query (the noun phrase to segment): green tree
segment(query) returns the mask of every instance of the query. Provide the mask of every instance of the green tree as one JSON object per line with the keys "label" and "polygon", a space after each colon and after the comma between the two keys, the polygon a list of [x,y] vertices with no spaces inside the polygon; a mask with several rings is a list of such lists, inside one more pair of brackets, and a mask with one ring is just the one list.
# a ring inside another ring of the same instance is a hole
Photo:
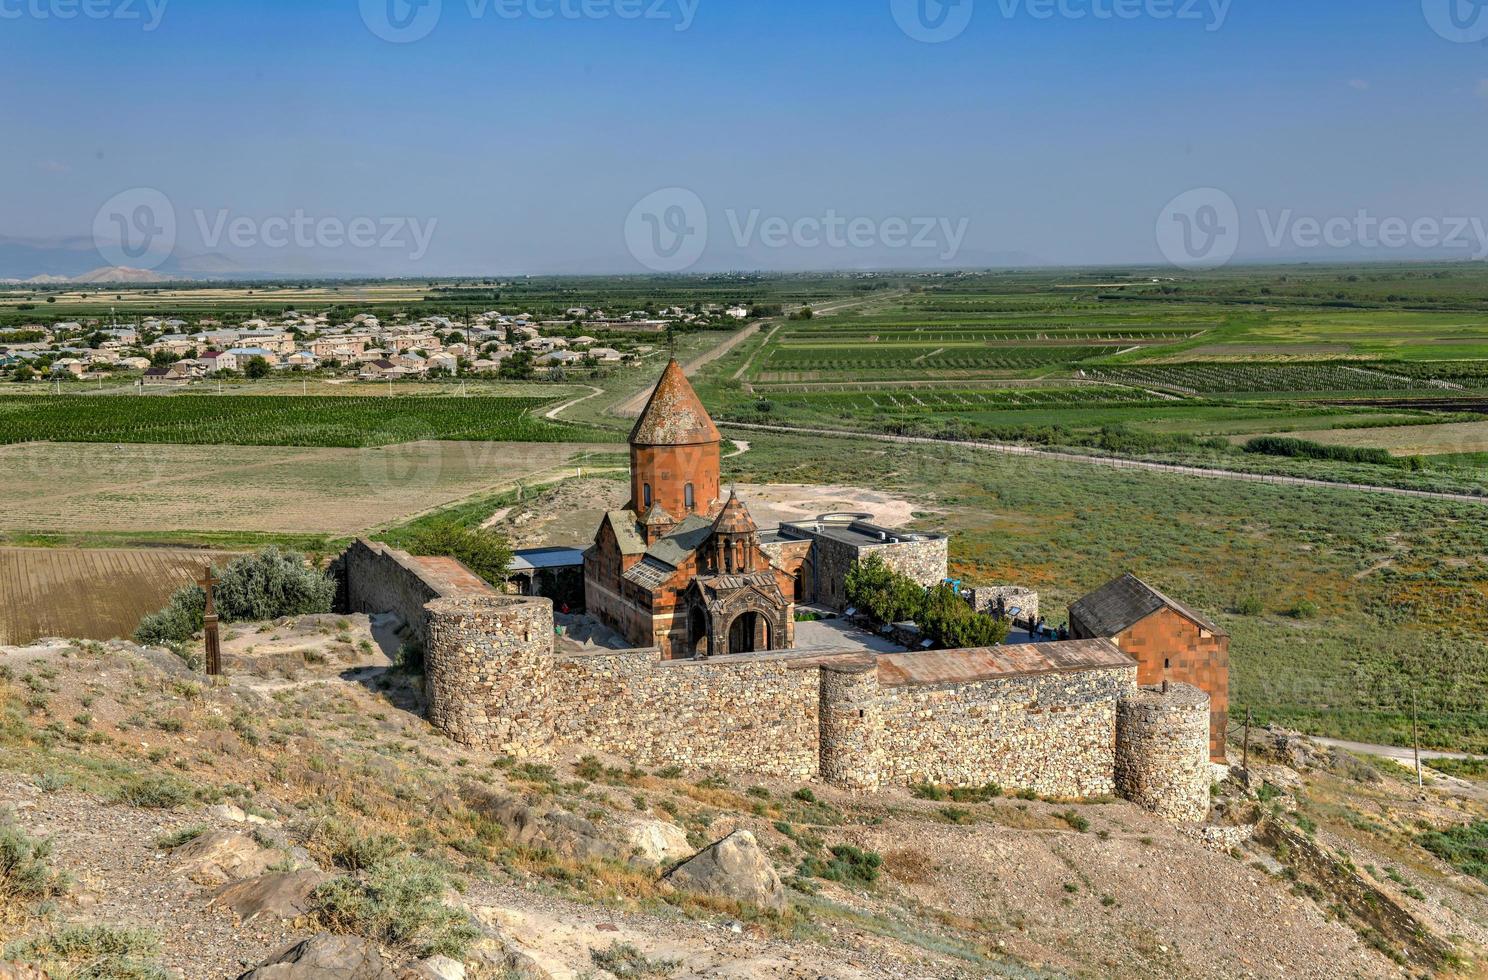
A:
{"label": "green tree", "polygon": [[415,555],[427,557],[454,557],[492,584],[498,585],[506,580],[513,553],[509,543],[505,537],[489,529],[463,526],[451,521],[443,521],[418,530],[408,543],[407,550]]}
{"label": "green tree", "polygon": [[267,377],[271,371],[271,365],[264,357],[256,355],[249,359],[244,370],[247,377],[255,380]]}
{"label": "green tree", "polygon": [[918,583],[890,568],[880,555],[875,554],[862,561],[856,562],[847,574],[845,584],[847,598],[850,603],[879,623],[886,624],[918,620],[924,606],[925,590]]}
{"label": "green tree", "polygon": [[998,646],[1006,640],[1010,624],[989,615],[978,613],[947,583],[930,590],[926,597],[923,614],[918,624],[937,647],[944,649],[960,649]]}

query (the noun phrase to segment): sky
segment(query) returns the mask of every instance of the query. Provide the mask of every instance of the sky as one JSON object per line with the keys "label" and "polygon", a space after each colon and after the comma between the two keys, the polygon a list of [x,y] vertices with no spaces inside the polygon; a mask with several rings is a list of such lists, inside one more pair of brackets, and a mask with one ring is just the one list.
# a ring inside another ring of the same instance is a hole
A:
{"label": "sky", "polygon": [[1215,265],[1232,262],[1487,256],[1488,12],[1480,0],[982,0],[458,0],[134,0],[0,0],[0,276],[34,274],[59,261],[195,272],[425,276],[1133,264]]}

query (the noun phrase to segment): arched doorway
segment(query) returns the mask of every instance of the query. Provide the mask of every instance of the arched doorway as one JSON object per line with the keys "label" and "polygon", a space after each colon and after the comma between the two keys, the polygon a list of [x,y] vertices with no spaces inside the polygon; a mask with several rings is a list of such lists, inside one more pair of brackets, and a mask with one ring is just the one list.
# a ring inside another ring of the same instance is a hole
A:
{"label": "arched doorway", "polygon": [[744,654],[770,651],[772,647],[769,620],[758,611],[746,611],[738,616],[731,624],[728,633],[729,653],[734,654]]}
{"label": "arched doorway", "polygon": [[806,567],[804,564],[797,568],[794,577],[793,600],[797,604],[805,602],[807,598],[807,572]]}
{"label": "arched doorway", "polygon": [[692,658],[706,658],[709,654],[710,635],[709,620],[705,610],[698,606],[693,606],[688,616],[688,645]]}

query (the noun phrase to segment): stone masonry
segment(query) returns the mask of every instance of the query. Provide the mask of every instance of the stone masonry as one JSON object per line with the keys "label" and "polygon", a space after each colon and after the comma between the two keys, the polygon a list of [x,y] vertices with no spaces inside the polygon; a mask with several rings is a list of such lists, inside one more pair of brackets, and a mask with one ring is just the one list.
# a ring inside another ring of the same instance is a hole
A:
{"label": "stone masonry", "polygon": [[1206,819],[1210,810],[1209,697],[1201,689],[1185,684],[1174,684],[1165,692],[1159,687],[1140,688],[1126,694],[1117,705],[1115,775],[1118,794],[1175,822],[1198,822]]}

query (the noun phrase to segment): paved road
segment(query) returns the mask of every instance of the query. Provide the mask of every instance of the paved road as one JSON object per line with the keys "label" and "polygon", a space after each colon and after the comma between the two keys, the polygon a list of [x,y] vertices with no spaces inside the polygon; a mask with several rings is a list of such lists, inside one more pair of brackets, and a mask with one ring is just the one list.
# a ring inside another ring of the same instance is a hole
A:
{"label": "paved road", "polygon": [[1232,481],[1351,490],[1370,493],[1488,505],[1488,497],[1417,490],[1244,472],[1069,453],[1022,446],[970,440],[946,440],[821,428],[724,422],[722,428],[862,439],[892,443],[953,446],[1003,454],[1122,469],[1141,470]]}

